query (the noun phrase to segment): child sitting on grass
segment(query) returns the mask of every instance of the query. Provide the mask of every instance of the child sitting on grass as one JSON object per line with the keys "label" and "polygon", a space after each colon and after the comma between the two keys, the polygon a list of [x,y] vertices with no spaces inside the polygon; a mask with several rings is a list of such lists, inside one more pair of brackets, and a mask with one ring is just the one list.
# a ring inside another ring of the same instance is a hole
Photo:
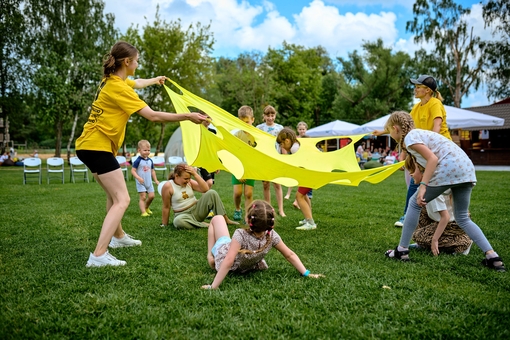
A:
{"label": "child sitting on grass", "polygon": [[268,268],[264,257],[274,246],[299,272],[302,276],[316,278],[322,277],[322,274],[312,274],[305,267],[297,255],[284,244],[277,232],[273,230],[275,221],[275,211],[269,203],[261,200],[255,200],[246,215],[246,222],[250,228],[235,230],[231,240],[225,219],[220,216],[213,217],[208,230],[208,249],[207,260],[212,269],[216,269],[217,273],[212,284],[202,286],[203,289],[218,289],[223,280],[230,271],[244,273],[253,270],[264,270]]}

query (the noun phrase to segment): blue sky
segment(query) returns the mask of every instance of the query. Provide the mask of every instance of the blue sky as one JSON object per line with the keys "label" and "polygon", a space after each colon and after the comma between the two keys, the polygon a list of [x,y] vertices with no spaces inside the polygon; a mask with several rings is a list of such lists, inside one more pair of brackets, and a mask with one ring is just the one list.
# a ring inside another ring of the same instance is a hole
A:
{"label": "blue sky", "polygon": [[[168,22],[180,19],[184,28],[193,23],[200,22],[205,25],[210,24],[216,41],[214,45],[214,56],[236,57],[240,53],[247,51],[267,51],[268,47],[278,48],[285,41],[308,47],[322,46],[326,48],[332,58],[346,57],[348,52],[361,49],[362,41],[374,41],[380,37],[386,46],[414,55],[414,51],[422,47],[415,44],[412,35],[405,30],[406,22],[412,19],[413,0],[240,0],[112,0],[106,0],[106,12],[114,13],[117,27],[123,32],[132,24],[145,25],[147,21],[152,22],[159,3],[161,17]],[[457,3],[472,9],[472,14],[466,19],[474,27],[475,33],[488,40],[490,32],[485,30],[481,12],[480,0],[456,0]],[[483,89],[464,98],[462,107],[485,105],[489,104]]]}

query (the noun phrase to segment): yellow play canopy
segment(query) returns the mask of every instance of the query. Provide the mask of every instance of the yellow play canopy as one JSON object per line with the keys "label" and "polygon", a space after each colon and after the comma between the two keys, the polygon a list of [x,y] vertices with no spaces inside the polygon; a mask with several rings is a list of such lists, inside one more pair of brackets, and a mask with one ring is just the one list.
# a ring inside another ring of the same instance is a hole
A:
{"label": "yellow play canopy", "polygon": [[[296,154],[288,155],[279,154],[276,149],[276,138],[253,126],[247,124],[236,117],[215,105],[191,93],[173,81],[169,80],[181,93],[176,92],[165,85],[167,91],[177,112],[190,112],[190,108],[200,109],[208,114],[217,130],[217,134],[211,133],[203,125],[185,121],[181,122],[184,153],[188,164],[205,168],[210,172],[217,170],[224,170],[229,172],[239,179],[250,179],[274,182],[287,186],[301,186],[316,189],[328,184],[335,184],[357,186],[362,180],[373,184],[378,183],[386,178],[403,165],[400,163],[368,170],[360,170],[352,145],[365,136],[360,135],[329,137],[328,139],[339,138],[351,138],[351,145],[332,152],[321,152],[315,145],[326,138],[303,138],[299,139],[301,146]],[[256,147],[252,147],[232,134],[237,130],[242,130],[252,135],[256,143]]]}

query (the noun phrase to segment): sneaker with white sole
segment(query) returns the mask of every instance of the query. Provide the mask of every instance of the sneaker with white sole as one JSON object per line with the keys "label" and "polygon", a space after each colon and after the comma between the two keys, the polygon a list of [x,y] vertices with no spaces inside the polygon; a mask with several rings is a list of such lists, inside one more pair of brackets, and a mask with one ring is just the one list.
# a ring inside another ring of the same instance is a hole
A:
{"label": "sneaker with white sole", "polygon": [[102,255],[98,256],[94,256],[93,253],[91,253],[87,262],[86,267],[92,267],[113,266],[122,266],[126,265],[126,262],[121,260],[116,259],[116,258],[107,251]]}
{"label": "sneaker with white sole", "polygon": [[310,224],[309,222],[305,222],[304,224],[296,228],[296,230],[313,230],[317,228],[317,225],[315,224]]}
{"label": "sneaker with white sole", "polygon": [[305,219],[302,220],[298,222],[300,226],[305,224],[306,222],[307,224],[307,220]]}
{"label": "sneaker with white sole", "polygon": [[121,238],[120,239],[113,236],[109,244],[109,247],[112,248],[128,247],[135,246],[139,246],[143,243],[139,240],[136,240],[132,238],[129,234],[125,233],[125,235]]}
{"label": "sneaker with white sole", "polygon": [[463,252],[461,253],[464,255],[468,255],[470,251],[472,244],[473,246],[473,242],[472,240],[468,248]]}
{"label": "sneaker with white sole", "polygon": [[400,217],[400,219],[394,223],[394,226],[397,227],[403,227],[405,218],[405,214],[404,216]]}

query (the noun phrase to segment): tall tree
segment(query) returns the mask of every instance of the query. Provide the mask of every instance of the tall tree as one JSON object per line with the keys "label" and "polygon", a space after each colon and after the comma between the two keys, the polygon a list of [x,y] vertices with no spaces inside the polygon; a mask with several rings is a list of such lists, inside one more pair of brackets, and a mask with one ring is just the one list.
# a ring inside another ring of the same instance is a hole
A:
{"label": "tall tree", "polygon": [[427,59],[435,66],[426,74],[431,74],[446,86],[452,97],[454,106],[460,107],[462,98],[473,90],[477,90],[481,84],[484,59],[484,43],[479,37],[474,35],[473,28],[469,26],[464,16],[470,14],[470,9],[458,5],[452,0],[417,0],[413,6],[414,19],[406,23],[406,30],[416,34],[414,42],[432,42],[435,47],[427,55]]}
{"label": "tall tree", "polygon": [[483,7],[483,15],[486,26],[491,27],[493,35],[497,40],[488,42],[486,49],[486,60],[488,68],[486,72],[486,78],[488,86],[488,96],[497,99],[510,97],[510,10],[510,6],[507,0],[489,0]]}
{"label": "tall tree", "polygon": [[278,49],[269,49],[266,55],[267,64],[272,70],[272,76],[274,84],[274,91],[271,96],[272,100],[266,104],[274,105],[279,114],[278,121],[281,125],[295,126],[300,121],[304,121],[310,124],[314,119],[316,112],[319,108],[322,78],[327,69],[331,69],[331,60],[323,47],[308,48],[284,42],[282,48]]}
{"label": "tall tree", "polygon": [[113,15],[104,13],[104,2],[100,0],[70,0],[66,1],[52,0],[31,0],[26,2],[24,12],[28,22],[26,33],[32,42],[27,52],[30,56],[32,68],[34,72],[33,80],[35,92],[37,96],[37,107],[39,115],[45,122],[54,128],[56,139],[55,152],[56,156],[60,156],[63,135],[64,131],[73,131],[73,122],[77,121],[76,116],[85,116],[92,101],[95,90],[101,76],[101,63],[102,57],[109,49],[114,42],[117,33],[113,27],[114,19]]}
{"label": "tall tree", "polygon": [[[0,117],[3,121],[5,126],[10,118],[14,117],[13,113],[19,113],[23,110],[22,105],[23,99],[22,95],[23,87],[26,83],[25,68],[22,67],[23,61],[23,55],[22,51],[25,22],[21,9],[21,0],[2,0],[0,6]],[[8,131],[0,130],[2,134]],[[0,143],[4,143],[2,138]]]}
{"label": "tall tree", "polygon": [[271,76],[272,70],[265,62],[264,55],[258,52],[242,53],[236,59],[231,59],[220,57],[216,62],[216,84],[219,90],[222,100],[219,106],[237,116],[237,110],[243,105],[248,105],[253,108],[256,122],[260,121],[264,106],[270,101],[269,96],[272,92],[272,80]]}
{"label": "tall tree", "polygon": [[[161,75],[171,78],[190,91],[199,95],[204,93],[212,78],[212,60],[210,56],[213,46],[214,40],[209,26],[203,26],[199,23],[191,24],[186,30],[182,27],[180,21],[168,22],[160,18],[158,6],[153,24],[147,23],[140,32],[137,26],[132,26],[128,29],[124,39],[135,45],[140,53],[140,66],[136,76],[143,78],[150,78]],[[156,152],[162,149],[165,133],[165,123],[153,123],[134,114],[132,118],[144,139],[157,140]],[[169,112],[175,111],[168,96],[157,86],[151,86],[140,91],[144,100],[154,109]]]}
{"label": "tall tree", "polygon": [[341,64],[341,74],[340,87],[333,106],[336,113],[336,118],[357,124],[362,124],[387,114],[395,110],[408,110],[412,91],[409,84],[410,58],[405,52],[392,53],[391,48],[384,48],[381,38],[375,42],[366,42],[362,46],[366,53],[360,55],[356,50],[348,54],[349,59],[337,58]]}

